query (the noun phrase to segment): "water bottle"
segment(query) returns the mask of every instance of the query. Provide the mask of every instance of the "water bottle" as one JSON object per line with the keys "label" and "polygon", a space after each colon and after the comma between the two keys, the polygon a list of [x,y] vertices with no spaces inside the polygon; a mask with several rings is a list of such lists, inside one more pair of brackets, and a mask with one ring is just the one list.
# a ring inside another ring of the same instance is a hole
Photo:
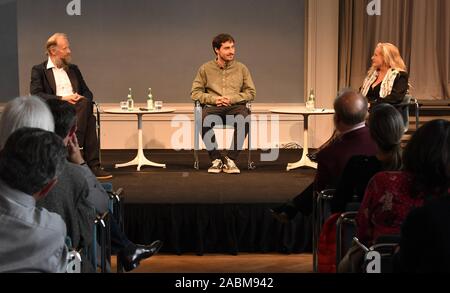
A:
{"label": "water bottle", "polygon": [[314,111],[315,107],[315,98],[314,91],[315,90],[311,89],[308,97],[306,103],[306,109],[309,111]]}
{"label": "water bottle", "polygon": [[129,88],[129,92],[127,98],[127,107],[129,111],[132,111],[134,108],[134,101],[132,95],[132,90],[133,89]]}
{"label": "water bottle", "polygon": [[149,88],[148,91],[147,105],[147,109],[148,111],[152,111],[154,110],[154,106],[153,97],[151,92],[151,88]]}

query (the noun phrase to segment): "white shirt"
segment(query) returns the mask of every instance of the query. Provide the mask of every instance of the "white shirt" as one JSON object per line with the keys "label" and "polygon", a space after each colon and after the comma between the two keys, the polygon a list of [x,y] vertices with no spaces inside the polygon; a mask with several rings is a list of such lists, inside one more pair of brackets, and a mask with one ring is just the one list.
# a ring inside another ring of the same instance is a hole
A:
{"label": "white shirt", "polygon": [[62,68],[57,68],[52,61],[50,57],[49,56],[47,65],[47,69],[52,69],[54,75],[56,86],[56,95],[59,96],[63,97],[68,96],[74,94],[71,82],[66,71]]}
{"label": "white shirt", "polygon": [[365,127],[365,122],[361,122],[350,129],[346,131],[341,133],[341,135],[343,135],[350,132],[360,129]]}

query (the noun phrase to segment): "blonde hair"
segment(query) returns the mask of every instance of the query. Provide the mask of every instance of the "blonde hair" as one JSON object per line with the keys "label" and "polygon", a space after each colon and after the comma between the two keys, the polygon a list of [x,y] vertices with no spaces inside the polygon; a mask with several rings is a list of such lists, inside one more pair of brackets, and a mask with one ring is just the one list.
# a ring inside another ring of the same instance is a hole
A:
{"label": "blonde hair", "polygon": [[[376,47],[380,49],[384,62],[387,66],[398,71],[400,71],[407,72],[407,68],[400,54],[400,52],[398,48],[394,45],[390,43],[378,43]],[[369,75],[376,71],[377,69],[373,66],[372,66],[369,71]]]}
{"label": "blonde hair", "polygon": [[49,37],[49,38],[46,43],[46,54],[49,55],[50,55],[50,50],[56,47],[57,45],[57,41],[59,38],[63,38],[68,39],[67,35],[63,33],[56,33]]}

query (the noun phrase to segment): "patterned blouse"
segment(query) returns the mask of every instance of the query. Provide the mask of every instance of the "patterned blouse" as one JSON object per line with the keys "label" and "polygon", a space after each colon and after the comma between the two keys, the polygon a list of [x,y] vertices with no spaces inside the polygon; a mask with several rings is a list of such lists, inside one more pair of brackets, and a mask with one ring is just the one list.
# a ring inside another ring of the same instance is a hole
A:
{"label": "patterned blouse", "polygon": [[424,199],[420,197],[416,198],[410,198],[412,179],[412,175],[404,172],[380,172],[373,177],[368,185],[360,208],[357,217],[357,235],[360,241],[370,246],[381,235],[400,234],[400,229],[403,222],[411,210],[415,208],[423,205]]}

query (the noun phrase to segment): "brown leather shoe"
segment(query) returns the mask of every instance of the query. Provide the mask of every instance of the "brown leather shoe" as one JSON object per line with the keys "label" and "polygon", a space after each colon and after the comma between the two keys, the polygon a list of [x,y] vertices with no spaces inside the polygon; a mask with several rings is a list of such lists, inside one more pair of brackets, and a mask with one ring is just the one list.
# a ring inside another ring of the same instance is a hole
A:
{"label": "brown leather shoe", "polygon": [[94,175],[95,175],[97,179],[109,179],[113,177],[114,176],[110,173],[106,171],[100,165],[98,166],[92,167],[91,169]]}

